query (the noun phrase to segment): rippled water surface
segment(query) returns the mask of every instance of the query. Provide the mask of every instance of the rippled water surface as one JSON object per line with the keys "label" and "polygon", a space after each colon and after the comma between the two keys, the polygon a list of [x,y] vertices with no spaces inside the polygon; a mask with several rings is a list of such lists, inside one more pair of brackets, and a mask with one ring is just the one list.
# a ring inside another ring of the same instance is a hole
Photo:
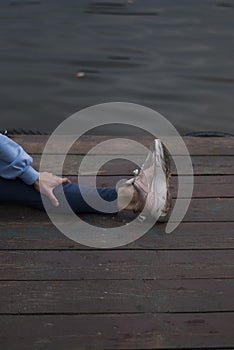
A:
{"label": "rippled water surface", "polygon": [[51,131],[62,121],[71,114],[85,107],[99,103],[115,101],[124,101],[138,103],[155,109],[168,118],[182,133],[199,130],[210,130],[234,132],[234,0],[117,0],[113,1],[67,0],[0,0],[0,76],[1,128],[20,127]]}

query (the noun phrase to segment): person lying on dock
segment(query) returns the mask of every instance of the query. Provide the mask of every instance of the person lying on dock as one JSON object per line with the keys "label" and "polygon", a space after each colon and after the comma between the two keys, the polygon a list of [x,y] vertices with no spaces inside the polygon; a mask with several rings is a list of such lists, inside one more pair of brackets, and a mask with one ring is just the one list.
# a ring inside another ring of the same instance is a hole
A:
{"label": "person lying on dock", "polygon": [[169,181],[170,175],[170,165],[167,151],[162,143],[159,139],[155,140],[141,169],[134,172],[134,177],[124,182],[117,188],[96,188],[73,183],[67,178],[62,178],[47,172],[37,172],[31,165],[33,160],[23,149],[22,147],[6,136],[0,134],[0,203],[9,203],[29,206],[41,210],[45,210],[41,196],[46,196],[54,211],[62,212],[66,211],[61,194],[61,190],[63,190],[68,203],[75,213],[98,213],[99,211],[86,203],[81,193],[81,186],[86,195],[89,199],[88,203],[92,203],[92,198],[95,198],[97,192],[105,201],[110,202],[117,199],[116,203],[116,213],[121,209],[130,210],[139,213],[145,208],[151,216],[159,218],[159,221],[167,221],[170,205]]}

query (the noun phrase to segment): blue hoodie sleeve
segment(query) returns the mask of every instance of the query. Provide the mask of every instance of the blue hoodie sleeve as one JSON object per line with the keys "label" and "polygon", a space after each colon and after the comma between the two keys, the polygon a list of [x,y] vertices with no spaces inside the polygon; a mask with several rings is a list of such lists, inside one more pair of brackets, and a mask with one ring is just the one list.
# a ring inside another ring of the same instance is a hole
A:
{"label": "blue hoodie sleeve", "polygon": [[3,135],[0,135],[0,176],[6,179],[10,179],[21,178],[26,184],[31,185],[39,178],[39,174],[36,170],[31,167],[32,159],[23,149],[23,148],[9,138]]}

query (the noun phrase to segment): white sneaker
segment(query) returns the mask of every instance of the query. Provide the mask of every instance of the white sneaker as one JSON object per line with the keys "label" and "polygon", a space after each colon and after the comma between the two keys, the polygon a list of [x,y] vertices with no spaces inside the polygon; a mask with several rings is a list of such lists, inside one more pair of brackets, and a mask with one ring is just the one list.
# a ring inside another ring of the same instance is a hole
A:
{"label": "white sneaker", "polygon": [[145,161],[140,170],[136,169],[134,172],[135,177],[129,180],[127,180],[126,185],[133,185],[137,191],[139,196],[139,199],[133,212],[143,212],[143,215],[148,214],[160,222],[166,222],[168,219],[171,206],[171,201],[169,189],[170,173],[170,164],[168,152],[162,143],[159,139],[155,139]]}

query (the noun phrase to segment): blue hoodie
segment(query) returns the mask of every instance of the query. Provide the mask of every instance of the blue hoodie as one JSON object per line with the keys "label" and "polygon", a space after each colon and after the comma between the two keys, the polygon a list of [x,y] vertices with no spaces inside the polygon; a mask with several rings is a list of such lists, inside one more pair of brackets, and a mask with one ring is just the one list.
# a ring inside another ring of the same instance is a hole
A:
{"label": "blue hoodie", "polygon": [[12,179],[19,178],[23,180],[27,185],[31,185],[39,178],[39,174],[36,170],[32,168],[30,164],[31,164],[33,160],[23,149],[23,148],[9,138],[5,136],[0,134],[0,177],[7,179]]}

